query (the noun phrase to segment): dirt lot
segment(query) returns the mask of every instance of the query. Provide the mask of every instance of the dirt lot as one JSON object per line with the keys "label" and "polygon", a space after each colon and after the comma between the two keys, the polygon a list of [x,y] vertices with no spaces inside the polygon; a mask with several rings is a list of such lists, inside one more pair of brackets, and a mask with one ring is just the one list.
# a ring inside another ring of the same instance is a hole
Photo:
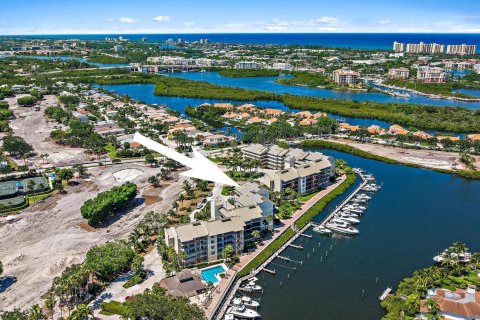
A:
{"label": "dirt lot", "polygon": [[[29,164],[33,164],[39,167],[48,163],[58,166],[72,164],[85,161],[89,159],[84,153],[84,149],[78,148],[73,148],[57,145],[50,138],[50,134],[59,124],[52,122],[48,122],[44,115],[44,111],[46,107],[59,104],[55,95],[45,95],[44,100],[40,102],[41,107],[41,111],[36,111],[31,107],[20,107],[17,103],[17,98],[22,96],[20,95],[5,100],[9,103],[10,109],[14,112],[15,118],[9,122],[14,134],[23,137],[27,142],[33,146],[36,156],[28,160]],[[48,158],[44,160],[40,158],[40,154],[48,154]],[[17,162],[23,165],[23,160],[19,159]]]}
{"label": "dirt lot", "polygon": [[160,200],[148,205],[138,196],[134,207],[119,215],[118,219],[106,227],[95,229],[87,227],[80,215],[79,209],[85,200],[93,197],[98,193],[126,181],[134,181],[139,187],[139,196],[148,188],[147,178],[159,169],[137,164],[122,164],[109,167],[101,167],[90,169],[91,178],[86,180],[78,180],[79,184],[68,188],[68,194],[54,196],[34,205],[12,219],[0,218],[0,258],[4,264],[5,270],[4,274],[13,284],[4,283],[2,287],[9,287],[3,292],[0,283],[0,309],[25,308],[40,301],[40,297],[48,291],[54,277],[59,275],[65,267],[73,263],[78,263],[83,260],[86,252],[91,246],[127,237],[129,232],[145,213],[152,210],[158,212],[167,212],[181,190],[181,182],[176,177],[167,187],[158,189]]}
{"label": "dirt lot", "polygon": [[[458,153],[440,151],[408,149],[404,149],[395,147],[385,146],[377,144],[362,143],[350,140],[336,139],[330,141],[346,144],[371,153],[377,155],[385,157],[399,161],[403,163],[409,163],[431,168],[446,169],[452,169],[456,163],[456,169],[467,169],[460,161]],[[480,168],[480,157],[476,156],[476,162],[477,168]]]}

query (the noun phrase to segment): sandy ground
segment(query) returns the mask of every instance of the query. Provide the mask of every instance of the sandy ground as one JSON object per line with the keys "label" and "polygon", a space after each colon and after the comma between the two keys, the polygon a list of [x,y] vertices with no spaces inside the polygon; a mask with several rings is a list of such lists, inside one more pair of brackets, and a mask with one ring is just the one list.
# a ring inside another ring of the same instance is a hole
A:
{"label": "sandy ground", "polygon": [[148,185],[147,180],[157,169],[138,164],[121,164],[117,166],[92,168],[90,181],[79,180],[79,184],[68,188],[68,195],[56,195],[32,206],[12,219],[6,218],[0,218],[0,256],[5,268],[4,275],[8,279],[0,284],[0,309],[25,308],[40,301],[40,297],[48,291],[54,277],[59,275],[70,264],[82,262],[87,251],[91,246],[127,237],[129,232],[147,211],[167,212],[181,190],[181,180],[176,179],[168,186],[159,190],[161,201],[148,205],[138,196],[135,201],[136,205],[105,227],[94,229],[86,227],[79,210],[84,201],[95,196],[99,192],[107,190],[113,186],[122,184],[114,177],[115,173],[125,179],[133,181],[139,186],[139,196]]}
{"label": "sandy ground", "polygon": [[[443,151],[437,151],[418,149],[404,149],[396,147],[386,146],[378,144],[362,143],[354,141],[342,139],[335,139],[330,141],[346,144],[371,153],[377,155],[393,159],[405,163],[409,163],[431,168],[446,169],[466,169],[464,165],[460,162],[460,158],[458,153],[447,152]],[[480,157],[476,156],[476,164],[477,168],[480,168]]]}
{"label": "sandy ground", "polygon": [[[48,121],[44,115],[44,111],[47,106],[58,105],[58,101],[55,95],[45,95],[44,100],[40,102],[41,108],[39,112],[30,107],[20,107],[17,103],[17,98],[23,95],[5,99],[9,103],[10,109],[14,112],[15,118],[9,122],[14,134],[23,137],[27,142],[33,146],[36,156],[29,159],[29,164],[33,164],[40,168],[44,164],[50,163],[57,166],[73,164],[90,160],[91,156],[85,156],[84,149],[78,148],[73,148],[57,145],[50,137],[50,132],[61,126],[56,122]],[[40,154],[48,154],[48,158],[44,160],[40,158]],[[24,164],[22,159],[15,160],[20,164]]]}

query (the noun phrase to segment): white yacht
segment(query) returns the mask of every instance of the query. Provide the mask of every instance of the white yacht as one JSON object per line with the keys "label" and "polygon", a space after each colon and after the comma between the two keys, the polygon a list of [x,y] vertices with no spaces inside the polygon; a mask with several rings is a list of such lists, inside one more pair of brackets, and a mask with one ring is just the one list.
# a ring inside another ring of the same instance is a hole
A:
{"label": "white yacht", "polygon": [[360,223],[360,220],[356,218],[349,216],[340,216],[337,218],[348,223],[356,224]]}
{"label": "white yacht", "polygon": [[356,229],[349,226],[345,227],[336,223],[329,223],[325,225],[327,226],[326,227],[333,231],[341,234],[350,235],[355,235],[359,233],[360,232]]}
{"label": "white yacht", "polygon": [[236,305],[244,304],[247,307],[256,308],[260,307],[260,303],[259,302],[254,300],[247,296],[244,296],[240,298],[236,298],[233,300],[233,304]]}
{"label": "white yacht", "polygon": [[[345,221],[338,218],[334,218],[328,223],[333,224],[343,227],[348,227],[349,225],[350,224]],[[327,228],[329,227],[326,224]]]}
{"label": "white yacht", "polygon": [[238,305],[235,305],[231,307],[227,310],[227,314],[234,315],[232,316],[240,318],[245,319],[255,319],[260,317],[260,314],[254,310],[246,308],[246,306],[242,304]]}
{"label": "white yacht", "polygon": [[234,320],[236,319],[233,314],[231,314],[227,313],[226,315],[225,313],[224,320]]}
{"label": "white yacht", "polygon": [[331,230],[330,230],[323,226],[315,226],[313,229],[313,231],[317,232],[321,234],[331,234]]}

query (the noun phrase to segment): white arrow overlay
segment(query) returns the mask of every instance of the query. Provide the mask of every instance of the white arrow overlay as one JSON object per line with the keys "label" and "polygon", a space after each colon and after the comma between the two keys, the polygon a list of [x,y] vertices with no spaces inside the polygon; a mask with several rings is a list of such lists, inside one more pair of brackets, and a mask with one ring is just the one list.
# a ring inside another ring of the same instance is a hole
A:
{"label": "white arrow overlay", "polygon": [[231,186],[238,186],[238,184],[229,177],[215,164],[203,156],[199,151],[192,147],[193,153],[193,158],[190,158],[180,153],[154,141],[136,132],[133,138],[134,141],[143,145],[149,149],[153,150],[192,169],[181,174],[181,175],[193,178],[210,181],[219,184]]}

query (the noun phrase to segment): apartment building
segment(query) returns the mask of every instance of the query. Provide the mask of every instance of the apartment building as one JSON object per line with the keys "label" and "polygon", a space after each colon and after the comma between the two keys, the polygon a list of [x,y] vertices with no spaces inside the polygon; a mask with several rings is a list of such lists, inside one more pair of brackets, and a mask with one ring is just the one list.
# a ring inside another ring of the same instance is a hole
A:
{"label": "apartment building", "polygon": [[346,67],[343,68],[338,70],[333,71],[332,76],[335,83],[335,84],[340,85],[354,85],[358,83],[360,77],[360,73],[352,70]]}
{"label": "apartment building", "polygon": [[409,78],[409,69],[404,67],[399,67],[401,68],[393,68],[389,69],[388,76],[389,78],[394,79],[400,79],[404,80]]}
{"label": "apartment building", "polygon": [[405,49],[405,45],[406,44],[402,43],[395,41],[393,44],[393,50],[396,52],[403,52]]}
{"label": "apartment building", "polygon": [[236,63],[235,62],[234,68],[237,69],[260,69],[261,67],[262,66],[258,63],[253,61],[241,61]]}
{"label": "apartment building", "polygon": [[292,167],[269,174],[270,180],[270,190],[282,193],[288,188],[295,190],[298,194],[304,194],[318,190],[328,183],[329,179],[333,176],[333,170],[334,166],[330,160],[326,157],[309,163],[294,167]]}
{"label": "apartment building", "polygon": [[417,80],[424,83],[444,83],[446,80],[446,73],[443,68],[435,67],[423,66],[418,68],[417,73]]}
{"label": "apartment building", "polygon": [[419,43],[408,43],[406,46],[406,53],[417,53],[436,54],[445,52],[445,45],[434,43],[425,43],[421,42]]}
{"label": "apartment building", "polygon": [[470,69],[474,67],[475,64],[476,66],[477,60],[473,59],[469,60],[455,59],[443,59],[442,62],[445,68],[450,69],[455,69],[459,70]]}
{"label": "apartment building", "polygon": [[169,228],[165,230],[165,243],[169,246],[173,247],[177,253],[184,251],[186,255],[183,265],[187,266],[199,263],[218,260],[221,259],[222,250],[229,244],[237,255],[244,249],[244,230],[245,224],[242,217],[234,216],[236,217],[207,221],[200,221]]}
{"label": "apartment building", "polygon": [[476,45],[473,45],[461,44],[459,45],[447,45],[446,53],[448,54],[467,55],[472,55],[476,53]]}

